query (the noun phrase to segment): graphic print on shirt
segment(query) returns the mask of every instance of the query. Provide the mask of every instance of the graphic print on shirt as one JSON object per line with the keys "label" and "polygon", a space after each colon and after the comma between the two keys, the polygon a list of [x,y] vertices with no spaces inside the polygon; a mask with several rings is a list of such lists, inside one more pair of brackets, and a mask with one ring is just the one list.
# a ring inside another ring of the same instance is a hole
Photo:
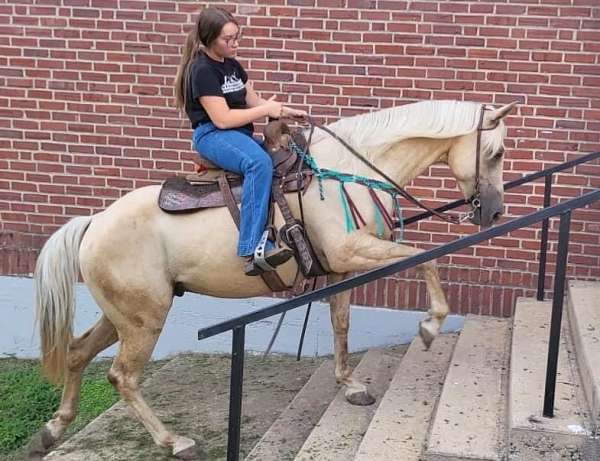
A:
{"label": "graphic print on shirt", "polygon": [[232,74],[224,77],[224,82],[221,88],[223,94],[233,93],[244,89],[244,85],[242,81],[236,74]]}

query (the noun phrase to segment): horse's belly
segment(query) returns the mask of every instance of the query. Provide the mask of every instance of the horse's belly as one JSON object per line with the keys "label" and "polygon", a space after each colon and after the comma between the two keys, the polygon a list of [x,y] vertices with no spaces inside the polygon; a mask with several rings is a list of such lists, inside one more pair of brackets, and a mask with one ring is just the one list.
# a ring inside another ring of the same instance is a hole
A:
{"label": "horse's belly", "polygon": [[[240,261],[217,261],[203,260],[196,265],[189,267],[184,276],[179,278],[184,285],[186,290],[211,296],[226,298],[245,298],[271,294],[270,290],[260,276],[245,276],[243,265]],[[278,273],[284,282],[289,285],[293,283],[296,270],[294,261],[278,267]]]}

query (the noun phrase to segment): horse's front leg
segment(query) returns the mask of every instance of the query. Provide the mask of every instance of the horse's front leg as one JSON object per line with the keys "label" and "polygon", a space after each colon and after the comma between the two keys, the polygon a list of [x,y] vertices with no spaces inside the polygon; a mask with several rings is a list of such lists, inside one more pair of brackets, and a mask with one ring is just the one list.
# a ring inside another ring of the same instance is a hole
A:
{"label": "horse's front leg", "polygon": [[[376,401],[369,393],[365,385],[356,380],[352,375],[352,371],[348,365],[348,340],[349,318],[349,310],[351,291],[346,291],[329,297],[331,317],[334,335],[335,369],[335,376],[338,383],[346,386],[345,396],[348,401],[355,405],[370,405]],[[342,274],[333,273],[328,275],[328,281],[330,284],[342,281],[348,274]]]}
{"label": "horse's front leg", "polygon": [[[367,233],[356,232],[346,236],[344,244],[338,247],[334,253],[328,255],[328,260],[332,269],[337,272],[346,272],[370,270],[384,266],[421,253],[422,250],[405,245],[379,239]],[[449,311],[448,303],[442,289],[435,261],[431,261],[416,267],[424,275],[431,304],[428,317],[420,322],[419,334],[428,348],[439,332],[444,321]]]}

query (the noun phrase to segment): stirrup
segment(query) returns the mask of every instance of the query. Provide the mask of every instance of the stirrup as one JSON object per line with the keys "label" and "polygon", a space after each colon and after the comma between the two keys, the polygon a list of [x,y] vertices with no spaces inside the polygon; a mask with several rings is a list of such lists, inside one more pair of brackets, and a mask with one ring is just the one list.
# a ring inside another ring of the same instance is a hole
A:
{"label": "stirrup", "polygon": [[[273,272],[277,266],[283,264],[293,257],[293,252],[291,249],[275,245],[275,247],[270,251],[266,251],[266,248],[268,237],[265,241],[265,236],[268,233],[264,233],[255,251],[250,260],[246,262],[245,271],[246,275],[257,275],[268,272]],[[262,264],[258,263],[259,259]]]}
{"label": "stirrup", "polygon": [[269,234],[269,230],[265,230],[255,250],[253,260],[253,264],[264,271],[274,271],[275,267],[271,266],[265,259],[266,249],[266,245],[268,240]]}

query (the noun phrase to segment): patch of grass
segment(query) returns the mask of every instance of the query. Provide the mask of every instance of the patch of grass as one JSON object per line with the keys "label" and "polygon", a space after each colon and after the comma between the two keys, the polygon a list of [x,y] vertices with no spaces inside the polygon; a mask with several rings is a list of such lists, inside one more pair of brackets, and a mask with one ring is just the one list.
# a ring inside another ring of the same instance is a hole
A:
{"label": "patch of grass", "polygon": [[99,415],[109,408],[121,398],[118,393],[105,377],[100,378],[83,378],[78,416],[69,428],[66,435],[69,436],[79,431]]}
{"label": "patch of grass", "polygon": [[60,389],[50,384],[41,377],[36,364],[30,361],[7,360],[12,363],[4,364],[0,373],[0,419],[0,453],[5,454],[23,445],[34,432],[50,417],[60,401]]}
{"label": "patch of grass", "polygon": [[[41,375],[38,361],[9,359],[0,359],[0,429],[0,455],[8,455],[17,453],[21,447],[27,443],[30,437],[50,419],[60,403],[62,388],[51,384]],[[90,364],[84,375],[82,386],[78,417],[68,430],[66,437],[76,432],[115,403],[119,399],[118,394],[106,379],[106,374],[111,362],[101,361]]]}

